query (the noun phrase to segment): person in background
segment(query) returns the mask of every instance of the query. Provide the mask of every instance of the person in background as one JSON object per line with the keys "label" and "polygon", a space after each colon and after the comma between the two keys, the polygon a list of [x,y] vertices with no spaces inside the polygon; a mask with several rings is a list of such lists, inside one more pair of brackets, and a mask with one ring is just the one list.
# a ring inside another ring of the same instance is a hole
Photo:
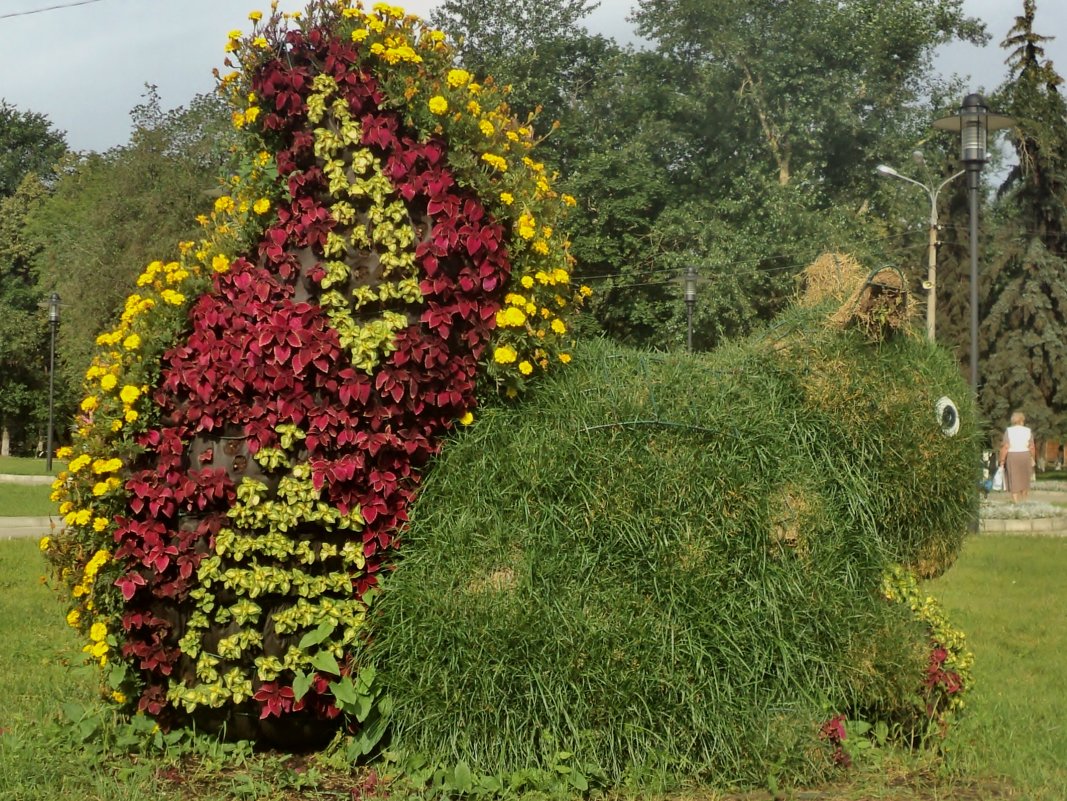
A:
{"label": "person in background", "polygon": [[1005,430],[999,454],[999,464],[1005,467],[1007,489],[1011,494],[1013,502],[1027,501],[1029,493],[1032,473],[1036,460],[1036,448],[1031,429],[1025,425],[1025,416],[1022,411],[1017,410],[1012,413],[1009,427]]}

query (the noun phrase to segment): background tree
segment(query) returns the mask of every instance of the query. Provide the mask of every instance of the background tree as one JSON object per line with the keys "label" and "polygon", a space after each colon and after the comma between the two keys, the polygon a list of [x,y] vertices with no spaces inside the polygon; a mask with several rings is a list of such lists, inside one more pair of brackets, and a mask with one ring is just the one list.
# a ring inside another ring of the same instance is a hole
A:
{"label": "background tree", "polygon": [[0,455],[33,452],[41,438],[46,417],[42,412],[45,402],[44,389],[47,385],[47,322],[40,306],[43,296],[31,266],[35,248],[23,234],[27,218],[46,196],[46,187],[35,174],[25,175],[13,195],[0,199]]}
{"label": "background tree", "polygon": [[996,254],[988,272],[988,292],[982,329],[983,349],[981,402],[992,424],[1002,423],[1014,408],[1024,409],[1040,437],[1061,433],[1067,425],[1067,288],[1067,126],[1067,108],[1059,88],[1064,82],[1044,55],[1042,43],[1049,40],[1033,30],[1035,0],[1023,0],[1023,11],[1001,46],[1009,50],[1010,78],[998,91],[994,102],[1016,121],[1011,140],[1019,160],[1001,187],[1002,221],[996,236]]}
{"label": "background tree", "polygon": [[37,112],[21,111],[0,98],[0,197],[7,197],[14,193],[25,174],[33,172],[43,176],[49,174],[54,164],[67,149],[64,133],[56,130],[46,116]]}
{"label": "background tree", "polygon": [[45,115],[19,110],[0,99],[0,454],[33,451],[41,434],[43,389],[47,384],[47,363],[43,348],[46,326],[39,304],[43,296],[31,267],[33,248],[23,234],[23,227],[28,216],[47,191],[39,176],[50,177],[55,162],[66,150],[64,134],[55,130]]}
{"label": "background tree", "polygon": [[154,88],[149,86],[143,103],[131,111],[134,127],[129,144],[98,154],[79,155],[66,163],[50,197],[42,203],[29,220],[30,233],[40,249],[35,259],[43,284],[55,288],[63,298],[63,318],[58,345],[67,386],[78,389],[93,350],[95,338],[120,309],[135,278],[151,260],[174,258],[176,241],[192,239],[197,235],[196,216],[209,209],[218,174],[231,158],[232,126],[222,100],[212,95],[197,96],[188,106],[164,112]]}

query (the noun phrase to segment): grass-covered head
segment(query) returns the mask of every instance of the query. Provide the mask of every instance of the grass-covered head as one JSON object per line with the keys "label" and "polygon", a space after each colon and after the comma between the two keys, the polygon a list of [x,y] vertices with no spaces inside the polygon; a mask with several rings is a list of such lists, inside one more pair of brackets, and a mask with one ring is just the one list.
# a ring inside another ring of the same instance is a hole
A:
{"label": "grass-covered head", "polygon": [[[575,354],[575,368],[536,388],[520,409],[493,407],[443,451],[415,505],[400,565],[386,584],[375,629],[377,662],[396,701],[394,741],[399,747],[498,774],[533,764],[548,767],[561,749],[618,781],[643,769],[687,777],[714,777],[717,784],[762,781],[773,763],[797,778],[816,775],[833,756],[820,729],[834,713],[866,713],[906,726],[914,725],[915,695],[929,668],[930,631],[882,593],[883,575],[896,562],[934,574],[952,562],[975,510],[978,437],[966,387],[947,354],[914,337],[900,336],[873,343],[859,331],[827,324],[827,307],[798,308],[759,335],[706,356],[652,355],[592,342]],[[960,430],[946,434],[940,398],[955,400]]]}

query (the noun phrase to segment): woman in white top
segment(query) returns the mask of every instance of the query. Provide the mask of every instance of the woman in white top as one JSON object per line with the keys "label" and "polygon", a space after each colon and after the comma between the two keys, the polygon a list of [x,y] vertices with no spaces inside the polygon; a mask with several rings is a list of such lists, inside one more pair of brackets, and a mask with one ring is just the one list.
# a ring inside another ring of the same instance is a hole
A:
{"label": "woman in white top", "polygon": [[1017,409],[1011,416],[1011,425],[1005,430],[999,456],[1000,464],[1005,467],[1006,479],[1006,488],[1011,494],[1013,502],[1025,501],[1028,497],[1032,472],[1036,459],[1036,448],[1030,428],[1025,425],[1025,415]]}

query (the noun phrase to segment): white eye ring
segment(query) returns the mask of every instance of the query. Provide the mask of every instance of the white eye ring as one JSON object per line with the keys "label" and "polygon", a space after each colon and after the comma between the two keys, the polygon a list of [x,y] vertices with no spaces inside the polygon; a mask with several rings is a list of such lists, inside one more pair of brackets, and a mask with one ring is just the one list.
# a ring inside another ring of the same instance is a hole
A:
{"label": "white eye ring", "polygon": [[958,433],[960,426],[960,417],[955,403],[948,396],[943,396],[935,403],[935,411],[938,424],[945,435],[951,437]]}

